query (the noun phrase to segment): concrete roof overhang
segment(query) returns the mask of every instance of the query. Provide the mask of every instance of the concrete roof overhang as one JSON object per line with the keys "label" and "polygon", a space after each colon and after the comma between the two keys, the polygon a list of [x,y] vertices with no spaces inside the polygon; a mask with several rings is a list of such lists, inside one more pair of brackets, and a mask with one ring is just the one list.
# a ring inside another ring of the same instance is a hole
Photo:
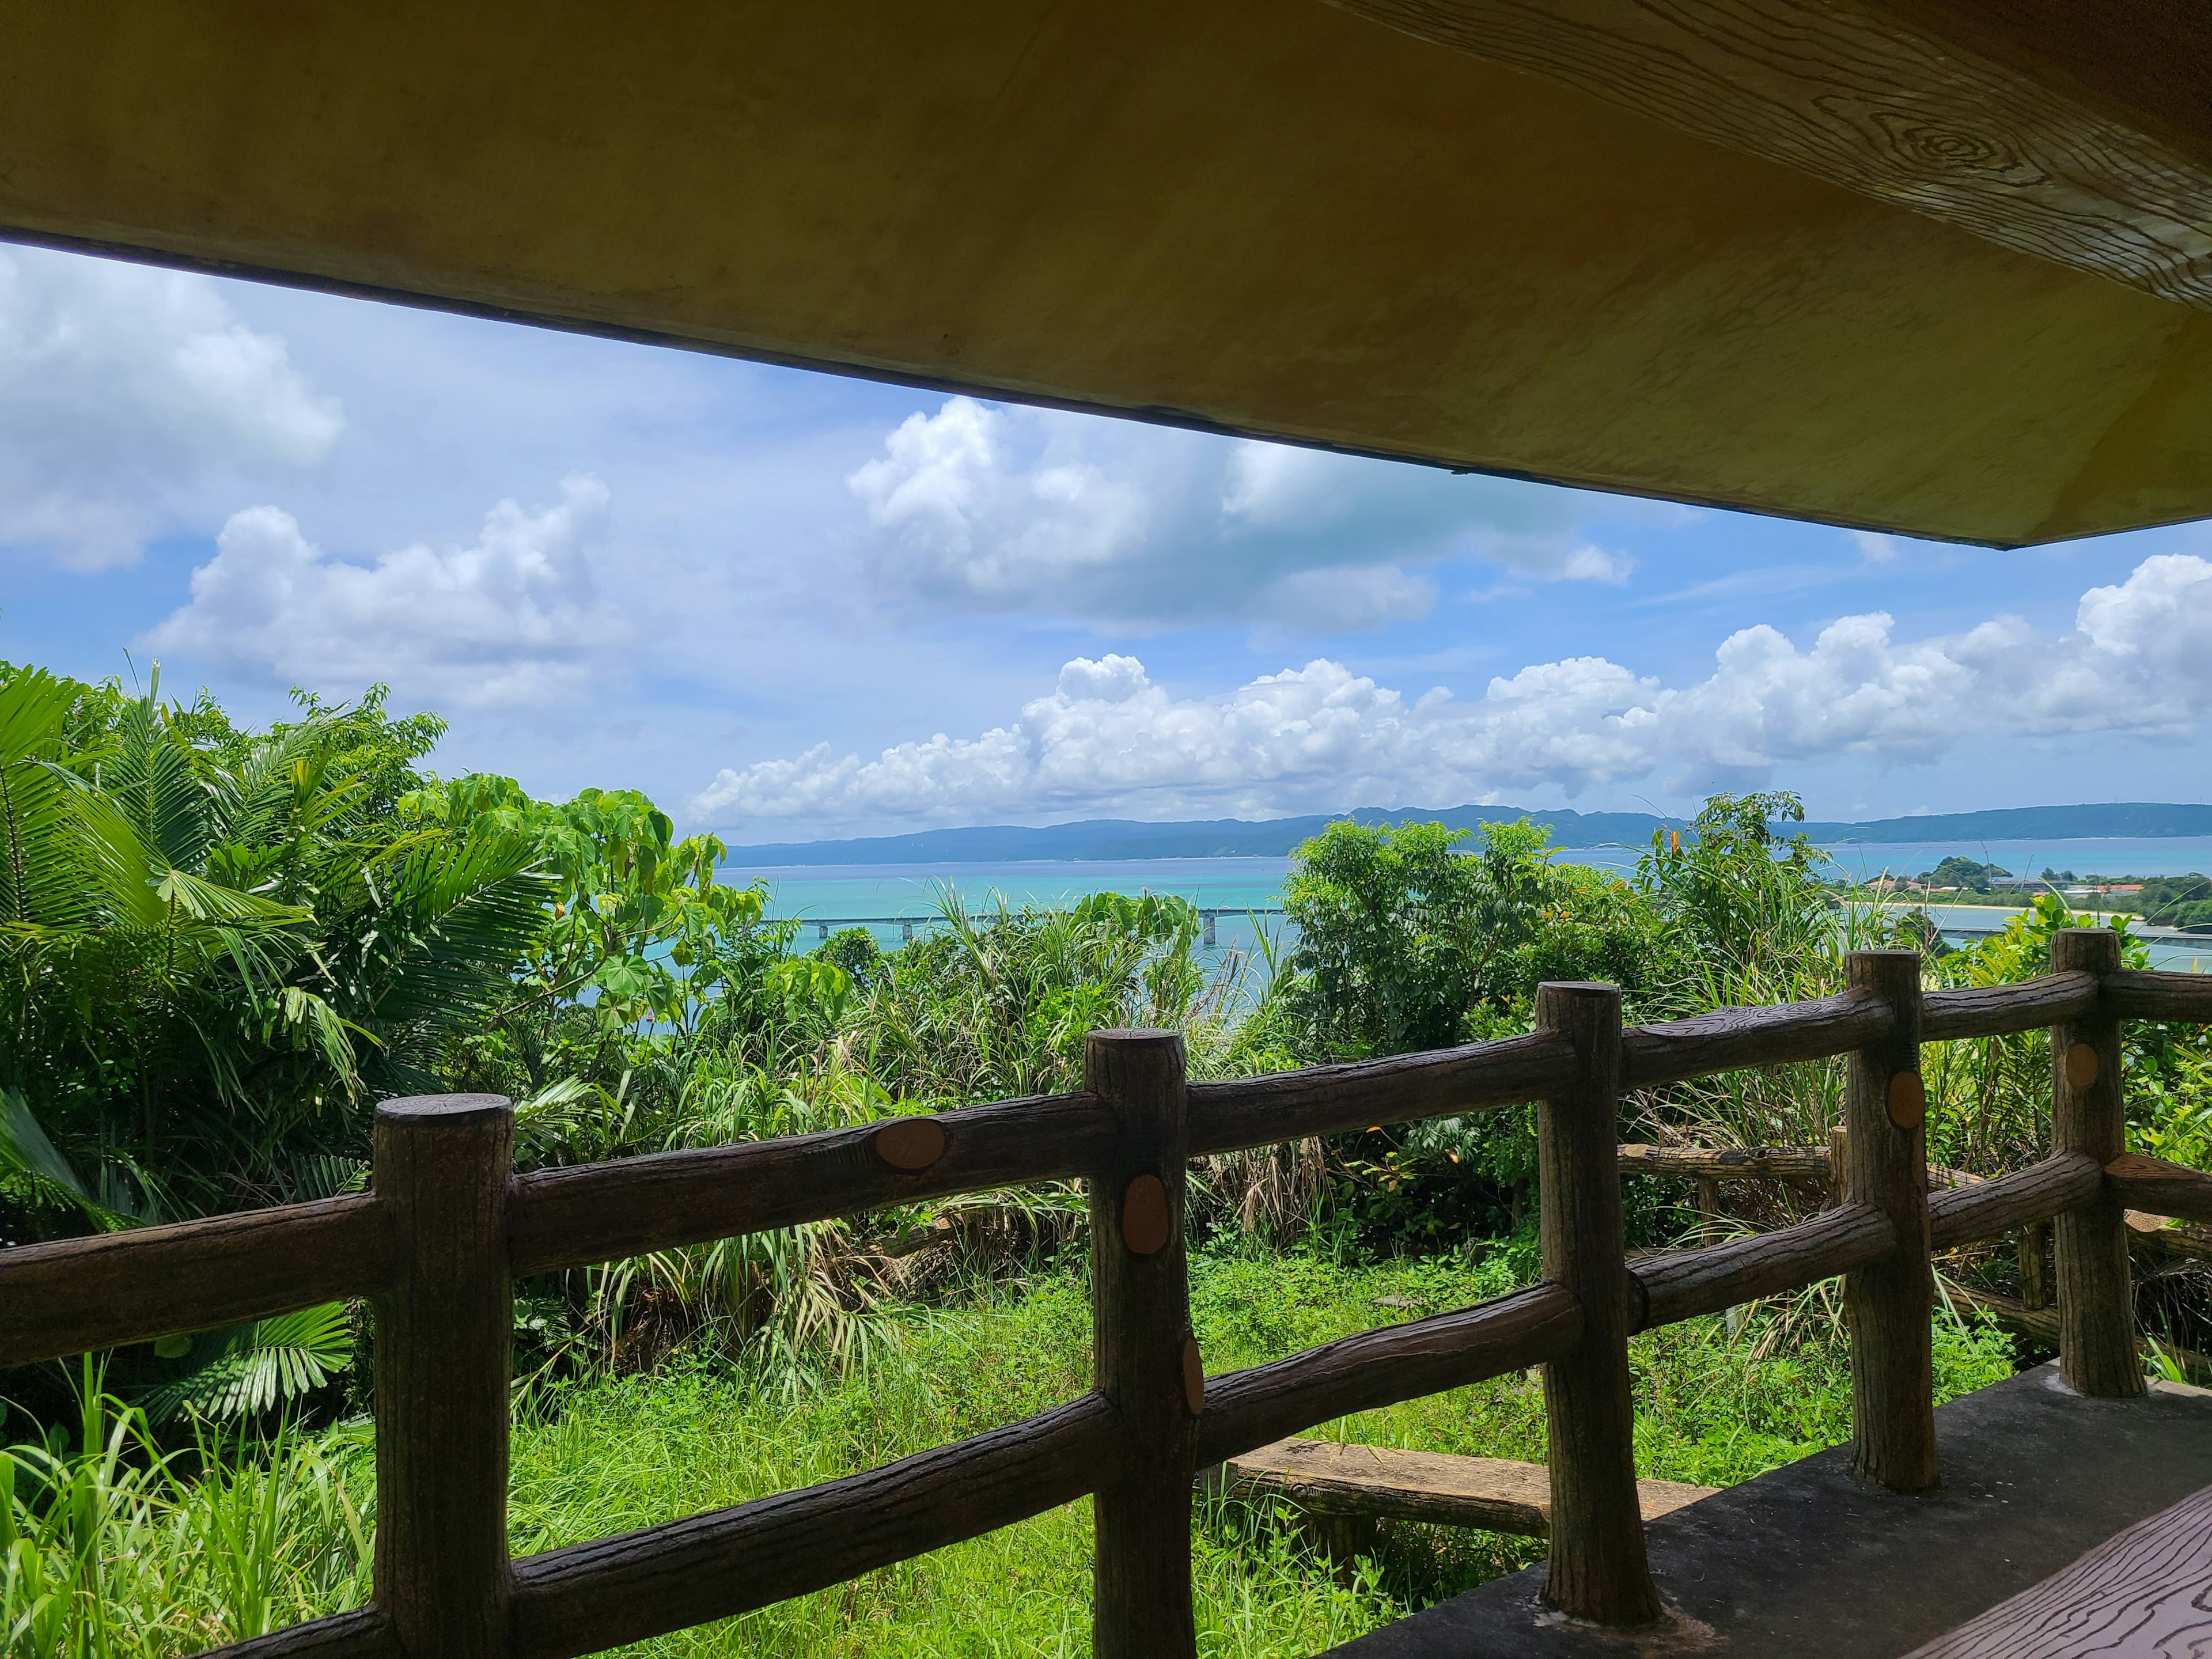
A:
{"label": "concrete roof overhang", "polygon": [[[2204,305],[2210,145],[2188,128],[2191,27],[2148,69],[2093,49],[2063,73],[2013,40],[1943,37],[1965,0],[965,0],[959,5],[547,4],[542,0],[339,6],[271,0],[9,0],[0,18],[0,235],[642,340],[1489,471],[1928,536],[2017,545],[2212,514],[2212,319]],[[1872,70],[1838,150],[1816,131],[1839,100],[1786,83],[1808,19],[1872,26],[1900,58]],[[1884,98],[1953,107],[1954,127],[1899,137]],[[1765,28],[1713,47],[1715,16]]]}

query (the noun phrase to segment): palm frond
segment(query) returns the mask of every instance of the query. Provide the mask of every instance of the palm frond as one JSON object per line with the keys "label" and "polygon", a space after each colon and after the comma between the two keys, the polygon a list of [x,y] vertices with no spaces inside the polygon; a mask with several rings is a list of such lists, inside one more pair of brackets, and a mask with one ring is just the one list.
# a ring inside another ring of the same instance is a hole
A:
{"label": "palm frond", "polygon": [[205,851],[208,834],[208,793],[196,772],[190,750],[171,733],[159,702],[159,666],[145,695],[127,705],[117,726],[115,748],[98,764],[97,781],[100,790],[118,805],[143,845],[172,866],[197,866]]}
{"label": "palm frond", "polygon": [[352,1363],[355,1344],[349,1310],[344,1303],[331,1303],[208,1334],[192,1343],[192,1367],[186,1374],[149,1389],[137,1401],[149,1419],[167,1420],[190,1413],[216,1421],[227,1421],[262,1412],[319,1388]]}

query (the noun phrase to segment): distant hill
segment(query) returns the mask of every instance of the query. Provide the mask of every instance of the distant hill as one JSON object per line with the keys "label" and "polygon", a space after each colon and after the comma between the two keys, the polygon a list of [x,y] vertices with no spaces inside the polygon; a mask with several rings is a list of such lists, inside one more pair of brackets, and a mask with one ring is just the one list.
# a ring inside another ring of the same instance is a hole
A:
{"label": "distant hill", "polygon": [[1823,844],[1971,841],[2038,841],[2087,838],[2161,838],[2212,835],[2212,805],[2135,803],[1999,809],[1965,813],[1925,815],[1856,823],[1806,823],[1802,829]]}
{"label": "distant hill", "polygon": [[[1222,856],[1283,856],[1340,816],[1362,823],[1434,820],[1461,829],[1527,817],[1550,827],[1555,844],[1571,849],[1611,845],[1641,847],[1668,820],[1642,813],[1597,813],[1468,805],[1439,810],[1365,808],[1345,815],[1320,815],[1253,822],[1233,819],[1164,823],[1103,819],[1039,827],[1002,826],[936,830],[891,836],[732,848],[728,861],[743,867],[808,865],[978,863],[1035,860],[1111,860]],[[2212,836],[2212,805],[2111,804],[2011,809],[1848,823],[1808,823],[1802,828],[1822,844]]]}

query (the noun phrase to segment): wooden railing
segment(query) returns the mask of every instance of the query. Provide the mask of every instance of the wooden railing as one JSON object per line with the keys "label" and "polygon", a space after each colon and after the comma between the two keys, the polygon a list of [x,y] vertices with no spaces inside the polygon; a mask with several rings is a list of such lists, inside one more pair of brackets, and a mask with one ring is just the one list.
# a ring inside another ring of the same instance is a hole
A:
{"label": "wooden railing", "polygon": [[[2064,1378],[2086,1395],[2132,1395],[2143,1388],[2130,1297],[2125,1206],[2212,1221],[2212,1177],[2123,1154],[2119,1033],[2123,1018],[2212,1022],[2212,976],[2121,971],[2114,935],[2085,929],[2057,936],[2051,975],[2019,985],[1923,994],[1911,953],[1855,953],[1840,995],[1623,1030],[1615,987],[1545,986],[1534,1035],[1437,1052],[1231,1082],[1188,1085],[1175,1033],[1092,1033],[1084,1091],[767,1142],[514,1176],[510,1104],[495,1097],[427,1097],[379,1108],[370,1194],[0,1252],[0,1365],[14,1365],[363,1296],[374,1300],[378,1508],[371,1604],[219,1650],[228,1656],[395,1656],[397,1659],[569,1659],[804,1595],[1091,1494],[1095,1495],[1094,1651],[1103,1659],[1170,1659],[1194,1651],[1188,1581],[1195,1472],[1321,1421],[1544,1364],[1553,1503],[1547,1597],[1568,1615],[1619,1624],[1656,1612],[1635,1485],[1626,1342],[1632,1334],[1842,1273],[1853,1350],[1855,1459],[1863,1475],[1907,1492],[1934,1481],[1929,1254],[2053,1219]],[[928,1198],[1066,1177],[1089,1182],[1096,1352],[1093,1391],[1028,1420],[842,1480],[513,1560],[505,1522],[513,1284],[522,1276]],[[1503,1299],[1357,1334],[1254,1369],[1208,1376],[1189,1323],[1182,1235],[1188,1162],[1237,1148],[1531,1101],[1539,1102],[1542,1279]],[[1846,1054],[1844,1197],[1804,1223],[1725,1245],[1625,1259],[1616,1132],[1624,1090]],[[2054,1146],[2047,1160],[2001,1178],[1928,1195],[1919,1044],[2048,1027],[2053,1048]]]}

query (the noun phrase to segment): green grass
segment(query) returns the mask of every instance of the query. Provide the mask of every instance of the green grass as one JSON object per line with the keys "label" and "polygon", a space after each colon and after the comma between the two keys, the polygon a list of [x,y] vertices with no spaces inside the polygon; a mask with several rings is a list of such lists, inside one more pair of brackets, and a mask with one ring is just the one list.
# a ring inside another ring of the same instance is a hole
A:
{"label": "green grass", "polygon": [[[957,1310],[914,1311],[901,1357],[872,1374],[794,1394],[701,1362],[541,1395],[523,1415],[514,1440],[511,1528],[518,1554],[594,1538],[845,1474],[1014,1420],[1080,1393],[1088,1383],[1088,1294],[1079,1273],[1056,1270]],[[365,1587],[360,1524],[372,1487],[368,1437],[355,1426],[283,1448],[272,1469],[224,1482],[194,1482],[112,1462],[106,1499],[81,1477],[69,1522],[39,1545],[27,1525],[13,1553],[48,1565],[15,1568],[4,1606],[19,1622],[38,1582],[47,1585],[44,1636],[18,1631],[9,1653],[173,1655],[357,1601]],[[1083,1655],[1088,1649],[1090,1508],[1084,1501],[833,1589],[644,1645],[653,1655],[896,1659],[923,1656]],[[1426,1527],[1396,1529],[1350,1586],[1337,1583],[1278,1516],[1240,1504],[1205,1505],[1194,1544],[1201,1651],[1215,1659],[1263,1659],[1314,1652],[1537,1557],[1531,1542]],[[1762,1323],[1733,1336],[1715,1319],[1638,1340],[1638,1467],[1644,1474],[1718,1485],[1741,1480],[1846,1436],[1850,1385],[1839,1345],[1809,1321],[1797,1347],[1753,1358]],[[1346,1266],[1313,1255],[1197,1255],[1193,1267],[1194,1319],[1211,1371],[1238,1369],[1359,1329],[1502,1293],[1533,1266],[1526,1246],[1500,1248],[1479,1267],[1451,1260]],[[1545,1431],[1540,1386],[1517,1374],[1325,1425],[1314,1433],[1372,1443],[1541,1461]],[[1938,1389],[1948,1398],[2010,1371],[2003,1339],[1938,1325]]]}

